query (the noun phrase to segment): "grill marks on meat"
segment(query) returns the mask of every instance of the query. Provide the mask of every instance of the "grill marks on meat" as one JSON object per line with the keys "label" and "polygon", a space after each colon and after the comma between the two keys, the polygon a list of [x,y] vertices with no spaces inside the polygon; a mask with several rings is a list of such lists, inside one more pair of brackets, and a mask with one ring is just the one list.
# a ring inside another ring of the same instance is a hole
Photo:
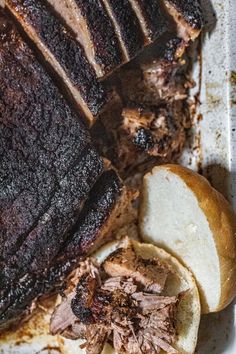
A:
{"label": "grill marks on meat", "polygon": [[75,25],[78,25],[74,29],[78,37],[85,49],[87,56],[94,67],[98,77],[104,76],[122,64],[123,60],[124,60],[122,51],[112,22],[105,10],[102,0],[67,0],[67,4],[71,8],[75,18]]}
{"label": "grill marks on meat", "polygon": [[[83,345],[87,354],[96,353],[101,353],[105,344],[106,340],[112,341],[116,353],[141,353],[154,354],[164,350],[170,354],[178,354],[178,351],[174,349],[173,344],[176,338],[175,320],[179,299],[175,297],[161,296],[153,288],[150,293],[146,291],[146,284],[136,280],[132,273],[131,277],[127,269],[133,270],[132,261],[134,257],[131,245],[124,242],[123,247],[112,254],[101,268],[92,260],[88,259],[77,269],[77,275],[72,279],[62,304],[58,306],[51,320],[51,330],[53,334],[61,334],[74,339],[79,338],[87,340]],[[115,268],[111,269],[111,262],[117,264],[121,261],[122,265],[126,263],[126,275],[118,276]],[[164,272],[157,260],[152,262],[152,270],[158,276]],[[139,268],[145,279],[147,275],[142,263],[147,261],[138,256],[136,261],[141,263]],[[65,317],[63,311],[68,312],[68,317]],[[122,260],[121,257],[130,257]],[[79,278],[77,286],[75,281]],[[163,270],[168,274],[168,269]],[[108,268],[110,273],[105,272]],[[73,311],[69,310],[70,305]]]}
{"label": "grill marks on meat", "polygon": [[146,42],[149,43],[153,42],[156,38],[160,37],[163,33],[167,31],[169,25],[162,7],[158,1],[154,0],[148,0],[150,1],[142,0],[129,0],[139,20],[141,27],[142,25],[143,32],[145,36]]}
{"label": "grill marks on meat", "polygon": [[125,53],[126,61],[128,61],[132,58],[138,54],[145,44],[144,40],[144,36],[137,17],[131,5],[128,0],[102,0],[106,8],[108,13],[112,20],[124,52]]}
{"label": "grill marks on meat", "polygon": [[109,227],[109,223],[108,219],[115,220],[117,216],[116,206],[123,197],[123,187],[121,182],[114,171],[110,170],[103,173],[92,189],[76,224],[67,236],[67,242],[63,244],[57,257],[53,259],[51,266],[44,269],[39,273],[32,272],[27,274],[22,278],[8,284],[0,294],[0,327],[4,328],[8,324],[21,318],[21,316],[29,311],[31,302],[40,295],[46,294],[52,291],[58,291],[61,287],[65,278],[78,264],[78,260],[86,254],[92,252],[95,246],[103,242],[107,239]]}
{"label": "grill marks on meat", "polygon": [[94,70],[87,60],[84,50],[75,38],[67,30],[56,15],[49,4],[45,1],[27,0],[7,0],[6,3],[9,9],[20,23],[27,34],[35,44],[51,67],[62,79],[67,90],[79,107],[85,114],[92,123],[93,118],[100,114],[109,100],[109,96],[102,83],[98,81]]}

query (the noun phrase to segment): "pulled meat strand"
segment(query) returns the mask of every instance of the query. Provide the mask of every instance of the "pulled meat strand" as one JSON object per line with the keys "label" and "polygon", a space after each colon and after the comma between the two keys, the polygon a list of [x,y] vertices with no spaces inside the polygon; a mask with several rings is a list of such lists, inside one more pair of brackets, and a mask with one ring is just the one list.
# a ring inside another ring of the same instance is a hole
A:
{"label": "pulled meat strand", "polygon": [[[180,354],[173,346],[176,336],[175,321],[179,298],[183,295],[175,296],[163,296],[162,292],[170,269],[166,269],[156,260],[147,261],[136,254],[133,248],[123,242],[123,248],[116,251],[108,257],[100,268],[93,260],[86,260],[77,272],[80,276],[77,286],[75,286],[75,279],[73,279],[73,291],[61,304],[52,317],[51,330],[54,334],[61,333],[70,339],[80,338],[86,341],[82,346],[86,349],[86,354],[101,354],[107,340],[112,342],[115,351],[120,354],[156,354],[163,350],[170,354]],[[150,293],[150,287],[146,286],[150,283],[151,268],[156,277],[157,273],[161,280],[161,290],[157,285]],[[66,309],[68,305],[72,310],[67,319],[65,313],[60,320],[59,314]],[[111,264],[119,265],[119,267],[110,267]],[[148,272],[144,264],[149,266]],[[137,268],[139,273],[137,277]],[[62,324],[64,319],[64,327]]]}

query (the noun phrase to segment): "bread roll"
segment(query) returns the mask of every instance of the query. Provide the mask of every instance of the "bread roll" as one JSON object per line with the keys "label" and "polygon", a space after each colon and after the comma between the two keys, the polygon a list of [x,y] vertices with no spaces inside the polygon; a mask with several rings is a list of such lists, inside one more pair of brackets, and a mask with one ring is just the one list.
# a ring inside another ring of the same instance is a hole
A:
{"label": "bread roll", "polygon": [[155,168],[144,177],[140,216],[140,230],[142,238],[147,242],[153,243],[165,249],[175,256],[186,266],[191,270],[197,282],[200,294],[203,313],[215,312],[223,309],[232,301],[236,294],[236,219],[234,211],[224,197],[214,189],[204,177],[186,168],[176,165],[167,165]]}
{"label": "bread roll", "polygon": [[[173,347],[182,354],[193,354],[196,346],[201,312],[199,294],[195,281],[192,275],[178,260],[162,249],[150,244],[140,243],[136,241],[132,240],[132,243],[137,254],[146,259],[158,258],[162,263],[166,264],[166,267],[170,269],[172,274],[168,276],[165,292],[167,296],[175,296],[182,292],[187,291],[185,295],[181,298],[177,312],[176,327],[178,335],[177,340]],[[101,264],[109,254],[116,250],[119,245],[119,242],[113,242],[106,245],[94,255]],[[103,354],[115,354],[109,345],[104,351]]]}

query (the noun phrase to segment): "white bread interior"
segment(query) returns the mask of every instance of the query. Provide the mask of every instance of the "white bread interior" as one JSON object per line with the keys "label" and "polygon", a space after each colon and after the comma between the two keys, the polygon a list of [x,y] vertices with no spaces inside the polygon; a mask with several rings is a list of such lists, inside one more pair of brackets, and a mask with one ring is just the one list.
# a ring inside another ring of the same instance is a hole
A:
{"label": "white bread interior", "polygon": [[236,219],[235,214],[229,204],[220,193],[213,189],[205,178],[186,168],[176,165],[167,165],[154,168],[152,172],[144,177],[140,216],[140,230],[143,240],[153,243],[165,249],[178,258],[191,270],[197,282],[200,294],[203,313],[220,311],[230,303],[236,294]]}

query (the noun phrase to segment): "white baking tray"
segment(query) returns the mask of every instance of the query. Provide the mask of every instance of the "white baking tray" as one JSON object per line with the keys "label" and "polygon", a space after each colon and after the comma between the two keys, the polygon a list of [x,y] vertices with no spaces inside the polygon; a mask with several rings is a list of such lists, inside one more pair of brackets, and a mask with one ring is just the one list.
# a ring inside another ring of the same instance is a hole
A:
{"label": "white baking tray", "polygon": [[[236,0],[214,0],[212,2],[216,15],[217,21],[213,30],[210,34],[205,36],[205,40],[202,55],[203,70],[202,71],[202,81],[201,100],[202,104],[199,109],[203,115],[203,119],[200,123],[201,139],[201,150],[203,171],[215,187],[224,193],[226,197],[230,200],[236,211],[236,36]],[[236,302],[224,311],[218,314],[203,317],[200,332],[198,349],[197,353],[206,354],[236,354]],[[209,9],[209,1],[204,1],[204,5]]]}
{"label": "white baking tray", "polygon": [[[201,168],[202,173],[209,178],[213,185],[225,195],[233,204],[236,210],[236,37],[236,0],[203,0],[204,13],[207,20],[207,28],[208,32],[203,35],[201,58],[194,66],[194,77],[198,85],[193,91],[193,95],[200,91],[200,103],[196,116],[196,124],[192,134],[193,141],[190,148],[186,150],[181,160],[183,164],[194,169]],[[49,315],[42,310],[37,318],[18,332],[9,335],[4,339],[0,339],[0,354],[51,354],[62,353],[67,354],[78,353],[78,342],[65,341],[59,337],[52,337],[47,335]],[[224,311],[218,314],[203,316],[201,324],[197,354],[236,354],[236,304],[232,304]],[[204,118],[199,121],[200,114]]]}

